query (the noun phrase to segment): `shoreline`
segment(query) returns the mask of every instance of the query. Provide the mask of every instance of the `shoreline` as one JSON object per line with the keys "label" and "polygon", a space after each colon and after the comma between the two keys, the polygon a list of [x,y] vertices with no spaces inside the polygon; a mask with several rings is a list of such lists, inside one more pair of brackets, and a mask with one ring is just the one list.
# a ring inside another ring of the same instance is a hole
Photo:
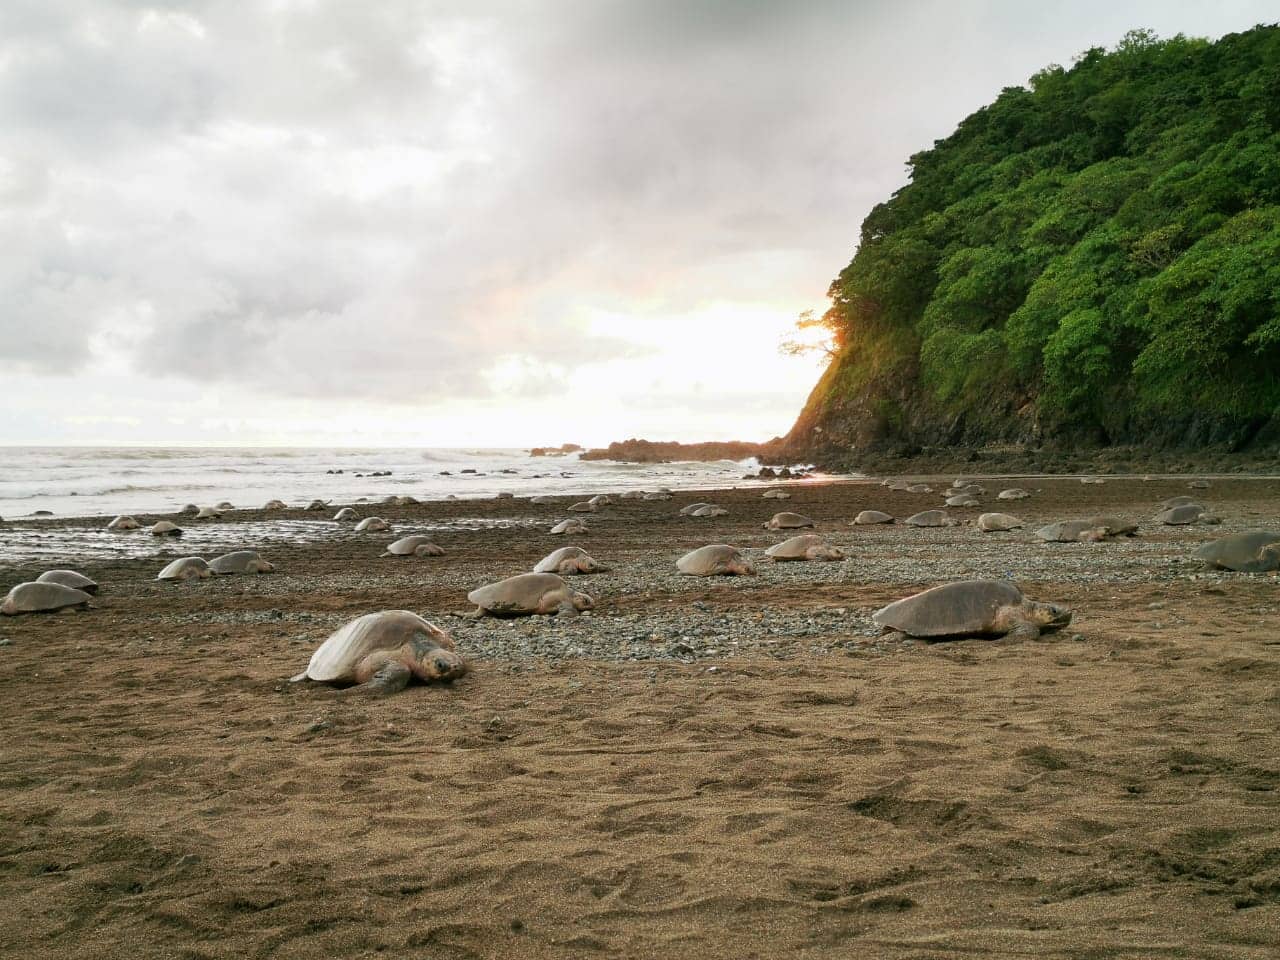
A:
{"label": "shoreline", "polygon": [[[8,705],[5,752],[0,758],[0,821],[9,840],[0,863],[0,892],[14,921],[0,940],[6,950],[75,958],[245,955],[363,957],[377,952],[548,960],[595,955],[732,958],[792,955],[938,958],[979,950],[1046,958],[1139,952],[1159,942],[1169,957],[1259,960],[1274,941],[1276,819],[1280,735],[1272,721],[1280,672],[1280,608],[1273,578],[1208,571],[1189,557],[1196,544],[1236,529],[1280,525],[1280,479],[1227,477],[1204,492],[1222,526],[1142,527],[1139,538],[1111,543],[1041,544],[1029,533],[1041,522],[1106,511],[1147,521],[1155,501],[1186,492],[1186,479],[1037,479],[1031,500],[986,505],[1023,516],[1023,532],[982,535],[971,524],[937,529],[848,526],[860,508],[901,515],[938,506],[939,495],[891,492],[873,480],[767,482],[657,502],[621,501],[585,518],[591,534],[571,540],[545,532],[575,496],[543,508],[508,499],[360,505],[394,522],[395,532],[263,545],[276,574],[181,583],[155,582],[161,564],[194,544],[160,543],[149,556],[108,558],[79,565],[103,585],[90,610],[0,620],[0,694]],[[451,686],[418,686],[379,700],[285,682],[333,629],[363,612],[410,608],[452,632],[473,671]],[[1069,627],[1032,642],[970,640],[933,644],[882,636],[869,617],[880,606],[939,581],[1012,576],[1030,597],[1064,603],[1076,613]],[[572,582],[596,598],[596,610],[575,619],[465,620],[467,590],[522,570],[571,542],[614,569]],[[768,564],[762,550],[787,536],[760,528],[778,510],[805,512],[849,557],[838,563]],[[674,558],[704,542],[738,543],[760,566],[760,576],[706,580],[678,576]],[[470,516],[485,525],[440,531],[440,559],[379,559],[385,544],[416,526],[447,525]],[[730,515],[702,520],[676,516],[682,505],[704,497],[724,504]],[[0,562],[0,588],[38,568]],[[235,511],[228,532],[261,522],[261,511]],[[763,490],[781,487],[791,500],[762,500]]]}

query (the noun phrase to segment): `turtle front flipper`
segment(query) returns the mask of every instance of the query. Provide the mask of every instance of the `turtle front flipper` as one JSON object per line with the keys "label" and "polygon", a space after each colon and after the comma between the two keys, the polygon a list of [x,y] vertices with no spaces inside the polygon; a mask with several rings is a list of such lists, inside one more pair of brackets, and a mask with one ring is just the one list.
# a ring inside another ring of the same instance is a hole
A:
{"label": "turtle front flipper", "polygon": [[1041,632],[1039,627],[1035,624],[1029,621],[1024,620],[1016,622],[1008,632],[1004,635],[1004,639],[1012,641],[1033,641],[1039,639]]}
{"label": "turtle front flipper", "polygon": [[402,691],[409,683],[413,674],[409,667],[396,660],[389,660],[378,669],[368,681],[355,687],[351,688],[350,692],[356,692],[374,695],[386,695]]}
{"label": "turtle front flipper", "polygon": [[554,612],[561,617],[573,618],[579,616],[579,612],[571,599],[566,599],[561,601]]}

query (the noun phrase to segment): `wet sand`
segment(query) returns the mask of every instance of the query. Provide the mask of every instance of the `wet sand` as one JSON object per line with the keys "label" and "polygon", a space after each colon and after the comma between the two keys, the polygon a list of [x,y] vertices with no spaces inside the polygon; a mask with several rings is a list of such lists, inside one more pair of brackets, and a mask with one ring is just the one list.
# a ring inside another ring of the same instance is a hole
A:
{"label": "wet sand", "polygon": [[[183,545],[150,543],[74,565],[104,585],[92,610],[0,620],[0,704],[0,955],[31,957],[815,957],[1274,958],[1280,948],[1280,603],[1276,577],[1206,572],[1188,557],[1195,545],[1231,530],[1280,526],[1280,480],[1226,479],[1201,492],[1223,526],[1143,527],[1139,539],[1103,544],[1039,544],[1029,532],[1041,523],[1104,511],[1149,519],[1158,500],[1188,492],[1183,481],[1032,479],[1033,499],[985,506],[1028,519],[1028,531],[985,536],[969,525],[935,530],[846,525],[864,507],[905,516],[941,501],[864,484],[791,485],[791,501],[760,500],[760,490],[677,495],[671,502],[625,501],[586,518],[592,533],[572,540],[616,569],[577,582],[598,600],[594,613],[576,620],[461,620],[467,588],[524,570],[567,539],[543,532],[566,512],[517,500],[360,508],[396,522],[395,535],[327,534],[301,544],[269,533],[270,516],[244,510],[201,530],[202,556],[257,535],[278,574],[169,585],[152,578]],[[383,608],[412,608],[453,631],[474,672],[451,687],[417,686],[382,700],[286,683],[330,630],[353,616]],[[879,605],[944,580],[1012,574],[1030,595],[1074,608],[1070,627],[1028,643],[974,640],[932,645],[881,638],[868,617]],[[713,582],[675,576],[674,558],[703,542],[737,542],[760,562],[763,547],[785,538],[759,527],[776,510],[799,510],[851,554],[844,563],[768,565],[755,577]],[[379,560],[394,536],[437,526],[449,556],[434,560]],[[699,522],[675,514],[694,499],[721,502],[732,514]],[[0,592],[50,565],[0,566]],[[81,521],[52,521],[41,528],[72,535]]]}

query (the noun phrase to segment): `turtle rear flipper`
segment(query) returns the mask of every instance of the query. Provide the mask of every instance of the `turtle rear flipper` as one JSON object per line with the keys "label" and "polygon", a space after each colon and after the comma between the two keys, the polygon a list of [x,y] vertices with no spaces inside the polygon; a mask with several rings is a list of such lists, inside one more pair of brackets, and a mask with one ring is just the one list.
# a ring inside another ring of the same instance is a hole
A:
{"label": "turtle rear flipper", "polygon": [[300,673],[289,678],[288,682],[292,683],[296,683],[308,680],[309,678],[307,670],[305,670]]}
{"label": "turtle rear flipper", "polygon": [[399,661],[391,660],[382,665],[367,682],[351,688],[349,692],[376,695],[389,695],[403,690],[409,683],[412,678],[413,674],[409,667]]}

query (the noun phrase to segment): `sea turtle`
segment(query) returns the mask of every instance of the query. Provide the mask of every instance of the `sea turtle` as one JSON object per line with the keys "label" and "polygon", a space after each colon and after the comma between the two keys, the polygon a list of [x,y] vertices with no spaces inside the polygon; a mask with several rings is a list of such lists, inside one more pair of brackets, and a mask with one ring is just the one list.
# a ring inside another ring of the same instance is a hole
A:
{"label": "sea turtle", "polygon": [[997,495],[997,499],[1008,501],[1019,500],[1028,498],[1030,494],[1026,489],[1014,487],[1000,491]]}
{"label": "sea turtle", "polygon": [[601,494],[590,497],[587,502],[598,507],[612,505],[614,501],[608,494]]}
{"label": "sea turtle", "polygon": [[1205,511],[1201,505],[1193,503],[1166,509],[1156,516],[1155,521],[1167,525],[1186,525],[1198,522],[1204,517]]}
{"label": "sea turtle", "polygon": [[418,505],[420,501],[415,497],[411,495],[400,495],[395,497],[395,505],[400,506]]}
{"label": "sea turtle", "polygon": [[690,516],[696,511],[704,507],[711,506],[713,505],[705,502],[697,502],[686,505],[679,510],[679,515],[684,516]]}
{"label": "sea turtle", "polygon": [[587,513],[593,513],[597,511],[597,505],[589,501],[583,501],[572,504],[567,508],[570,512]]}
{"label": "sea turtle", "polygon": [[1184,506],[1193,505],[1204,509],[1203,505],[1197,498],[1185,495],[1181,495],[1166,500],[1161,503],[1159,509],[1162,511]]}
{"label": "sea turtle", "polygon": [[216,509],[223,511],[235,510],[235,508],[231,502],[224,500],[216,505]]}
{"label": "sea turtle", "polygon": [[75,571],[62,569],[46,571],[38,577],[36,583],[53,583],[79,590],[92,595],[97,593],[99,586],[97,582]]}
{"label": "sea turtle", "polygon": [[445,551],[432,541],[430,537],[422,535],[410,535],[399,539],[388,546],[383,556],[399,556],[432,557],[445,555]]}
{"label": "sea turtle", "polygon": [[901,480],[892,480],[887,482],[888,490],[896,492],[907,492],[912,485],[905,481]]}
{"label": "sea turtle", "polygon": [[1016,585],[1008,581],[990,580],[970,580],[941,585],[890,604],[873,614],[872,620],[884,628],[900,631],[910,636],[935,639],[975,636],[994,637],[1004,636],[1013,639],[1036,639],[1043,630],[1059,629],[1070,623],[1072,613],[1059,605],[1029,601]]}
{"label": "sea turtle", "polygon": [[133,516],[122,515],[114,518],[107,526],[107,530],[118,531],[126,531],[139,529],[140,523]]}
{"label": "sea turtle", "polygon": [[175,524],[169,521],[159,521],[150,528],[150,533],[155,536],[160,536],[181,537],[183,534],[183,530]]}
{"label": "sea turtle", "polygon": [[278,499],[272,499],[265,503],[262,509],[273,511],[286,509],[287,505],[282,501]]}
{"label": "sea turtle", "polygon": [[248,550],[241,550],[222,555],[209,562],[209,567],[214,574],[220,575],[269,573],[274,572],[274,565],[262,559],[256,551]]}
{"label": "sea turtle", "polygon": [[878,524],[886,524],[895,522],[894,518],[890,515],[881,511],[871,510],[862,510],[851,523],[859,525]]}
{"label": "sea turtle", "polygon": [[384,532],[391,529],[391,525],[384,519],[377,517],[369,517],[360,521],[354,528],[356,532]]}
{"label": "sea turtle", "polygon": [[194,516],[194,519],[200,520],[203,519],[216,519],[220,517],[222,512],[220,509],[213,507],[201,507]]}
{"label": "sea turtle", "polygon": [[547,495],[538,495],[530,498],[530,503],[536,505],[553,505],[555,502],[555,498]]}
{"label": "sea turtle", "polygon": [[1102,531],[1106,537],[1117,537],[1122,536],[1131,537],[1136,536],[1139,524],[1123,518],[1107,515],[1097,515],[1089,518],[1087,522],[1094,528]]}
{"label": "sea turtle", "polygon": [[477,605],[475,616],[511,617],[538,614],[576,616],[581,611],[592,610],[595,601],[587,594],[576,592],[557,574],[543,572],[521,574],[472,590],[467,596],[468,601]]}
{"label": "sea turtle", "polygon": [[904,520],[903,524],[919,527],[937,527],[954,525],[951,519],[943,510],[926,510],[913,515]]}
{"label": "sea turtle", "polygon": [[201,557],[193,556],[173,560],[161,570],[156,579],[168,581],[173,580],[184,581],[190,579],[202,579],[212,576],[213,572],[209,564]]}
{"label": "sea turtle", "polygon": [[569,518],[559,522],[550,529],[550,533],[555,534],[587,534],[589,531],[585,523],[576,518]]}
{"label": "sea turtle", "polygon": [[1098,542],[1108,538],[1105,528],[1100,528],[1090,520],[1071,520],[1051,523],[1037,530],[1035,535],[1041,540],[1047,542]]}
{"label": "sea turtle", "polygon": [[533,569],[534,573],[553,573],[563,576],[607,572],[610,568],[593,559],[582,548],[575,546],[567,546],[554,551],[537,563]]}
{"label": "sea turtle", "polygon": [[643,500],[645,496],[645,492],[640,490],[628,490],[619,494],[619,499],[624,500]]}
{"label": "sea turtle", "polygon": [[686,575],[704,577],[722,575],[756,575],[757,571],[752,563],[742,555],[738,548],[720,543],[701,547],[687,553],[678,560],[676,565],[679,572]]}
{"label": "sea turtle", "polygon": [[660,491],[655,491],[653,492],[645,493],[643,499],[646,501],[664,501],[672,499],[672,495],[670,492]]}
{"label": "sea turtle", "polygon": [[182,507],[179,513],[183,515],[194,515],[198,514],[201,508],[197,505],[192,503],[188,503]]}
{"label": "sea turtle", "polygon": [[905,492],[916,494],[929,493],[933,492],[933,488],[924,483],[917,483],[906,486]]}
{"label": "sea turtle", "polygon": [[808,517],[794,512],[779,512],[763,525],[765,529],[773,530],[796,529],[810,527],[815,527],[815,521]]}
{"label": "sea turtle", "polygon": [[509,491],[500,491],[495,494],[494,499],[499,501],[504,500],[511,500],[515,498],[514,493]]}
{"label": "sea turtle", "polygon": [[967,508],[980,506],[980,501],[968,494],[948,497],[945,502],[945,506],[956,508]]}
{"label": "sea turtle", "polygon": [[465,675],[467,666],[447,632],[410,611],[395,610],[367,614],[347,623],[327,638],[313,654],[306,669],[290,679],[292,683],[309,680],[350,687],[357,691],[378,694],[390,694],[404,689],[415,676],[424,682],[435,680],[448,682]]}
{"label": "sea turtle", "polygon": [[762,498],[780,500],[790,499],[792,495],[786,491],[778,489],[771,489],[766,491],[762,494]]}
{"label": "sea turtle", "polygon": [[831,561],[843,560],[845,556],[842,550],[826,542],[820,534],[800,534],[770,547],[765,551],[765,555],[776,561],[806,561],[810,560]]}
{"label": "sea turtle", "polygon": [[326,509],[330,505],[331,501],[327,501],[316,499],[312,499],[304,509],[308,511],[321,511]]}
{"label": "sea turtle", "polygon": [[730,513],[727,509],[718,505],[707,504],[701,507],[697,510],[689,515],[696,518],[708,518],[722,516]]}
{"label": "sea turtle", "polygon": [[87,605],[91,599],[88,593],[59,583],[47,582],[26,582],[14,586],[8,593],[0,605],[0,614],[9,615],[52,611],[70,607]]}
{"label": "sea turtle", "polygon": [[1018,518],[1008,514],[994,512],[981,514],[977,519],[977,528],[983,532],[1004,532],[1014,530],[1024,526],[1024,522]]}
{"label": "sea turtle", "polygon": [[353,507],[344,507],[337,512],[332,519],[339,522],[355,521],[360,519],[359,514]]}
{"label": "sea turtle", "polygon": [[1205,544],[1194,551],[1193,557],[1204,561],[1214,568],[1249,573],[1256,573],[1280,570],[1280,533],[1257,530],[1230,535]]}
{"label": "sea turtle", "polygon": [[952,487],[947,496],[961,496],[966,495],[975,497],[983,495],[987,492],[985,488],[977,484],[966,484]]}
{"label": "sea turtle", "polygon": [[1193,489],[1209,489],[1211,485],[1208,480],[1200,479],[1196,479],[1187,483],[1187,487]]}

